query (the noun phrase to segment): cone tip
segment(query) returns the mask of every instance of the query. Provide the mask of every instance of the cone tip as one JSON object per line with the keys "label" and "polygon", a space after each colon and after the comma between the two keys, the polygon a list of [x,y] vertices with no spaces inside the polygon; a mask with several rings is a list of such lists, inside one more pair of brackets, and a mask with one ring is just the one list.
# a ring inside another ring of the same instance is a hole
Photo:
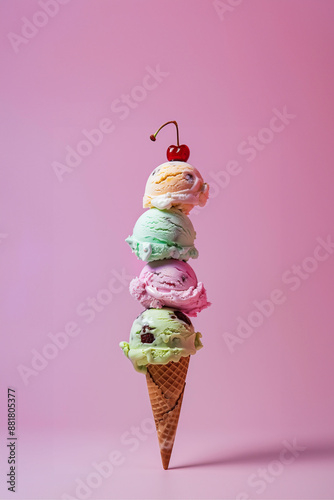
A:
{"label": "cone tip", "polygon": [[164,470],[167,470],[169,466],[170,458],[169,456],[167,460],[165,457],[162,459],[162,463]]}

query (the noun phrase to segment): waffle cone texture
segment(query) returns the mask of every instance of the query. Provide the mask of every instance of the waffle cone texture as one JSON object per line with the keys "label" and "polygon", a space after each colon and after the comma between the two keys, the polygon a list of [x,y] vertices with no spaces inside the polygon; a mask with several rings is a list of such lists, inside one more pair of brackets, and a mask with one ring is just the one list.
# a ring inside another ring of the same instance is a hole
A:
{"label": "waffle cone texture", "polygon": [[191,356],[183,357],[177,362],[172,361],[164,365],[160,365],[148,364],[147,369],[146,380],[154,419],[156,427],[163,467],[164,469],[168,469],[170,459],[173,447],[181,409],[185,386],[190,357]]}

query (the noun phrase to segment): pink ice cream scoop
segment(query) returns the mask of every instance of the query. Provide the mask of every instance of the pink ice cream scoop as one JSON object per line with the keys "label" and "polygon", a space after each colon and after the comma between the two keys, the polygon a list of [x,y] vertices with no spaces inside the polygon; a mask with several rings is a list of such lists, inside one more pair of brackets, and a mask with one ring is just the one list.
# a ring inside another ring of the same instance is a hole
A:
{"label": "pink ice cream scoop", "polygon": [[197,281],[196,274],[188,263],[174,259],[165,259],[167,260],[153,261],[147,264],[142,270],[139,276],[133,279],[130,284],[130,293],[135,298],[146,308],[159,308],[166,307],[179,309],[191,316],[196,316],[196,314],[211,304],[207,301],[206,292],[203,283]]}

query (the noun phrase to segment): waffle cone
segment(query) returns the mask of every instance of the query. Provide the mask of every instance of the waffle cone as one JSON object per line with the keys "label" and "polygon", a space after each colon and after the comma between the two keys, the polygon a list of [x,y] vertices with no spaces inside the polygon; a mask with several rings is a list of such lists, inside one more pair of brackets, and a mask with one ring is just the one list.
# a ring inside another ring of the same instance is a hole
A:
{"label": "waffle cone", "polygon": [[159,444],[163,467],[164,469],[168,468],[178,424],[179,417],[182,403],[190,356],[185,357],[181,357],[178,362],[170,362],[165,365],[160,365],[148,364],[147,369],[146,380],[153,414],[158,436]]}

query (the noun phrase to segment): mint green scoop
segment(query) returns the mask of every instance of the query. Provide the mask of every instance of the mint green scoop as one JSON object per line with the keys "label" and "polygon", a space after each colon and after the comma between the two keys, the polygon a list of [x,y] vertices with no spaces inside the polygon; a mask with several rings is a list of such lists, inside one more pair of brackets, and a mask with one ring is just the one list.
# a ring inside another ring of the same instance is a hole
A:
{"label": "mint green scoop", "polygon": [[194,241],[196,237],[196,233],[190,219],[178,209],[160,210],[156,208],[152,208],[143,213],[139,218],[136,223],[133,230],[133,235],[128,237],[126,241],[138,258],[144,261],[149,262],[162,259],[173,258],[186,261],[190,258],[198,258],[198,252],[194,245]]}

